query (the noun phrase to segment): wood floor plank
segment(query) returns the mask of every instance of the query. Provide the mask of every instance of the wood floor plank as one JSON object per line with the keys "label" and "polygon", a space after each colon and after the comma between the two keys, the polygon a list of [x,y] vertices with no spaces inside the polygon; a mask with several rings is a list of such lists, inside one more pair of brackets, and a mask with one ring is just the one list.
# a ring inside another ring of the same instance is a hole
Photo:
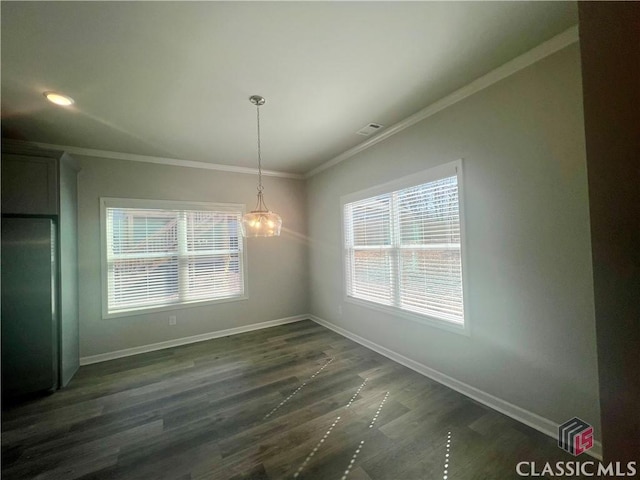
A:
{"label": "wood floor plank", "polygon": [[69,386],[55,394],[5,406],[2,419],[2,479],[170,480],[278,479],[417,480],[442,478],[448,434],[452,436],[448,479],[514,479],[516,462],[525,460],[542,462],[574,459],[555,446],[554,440],[467,398],[313,322],[303,321],[81,367]]}

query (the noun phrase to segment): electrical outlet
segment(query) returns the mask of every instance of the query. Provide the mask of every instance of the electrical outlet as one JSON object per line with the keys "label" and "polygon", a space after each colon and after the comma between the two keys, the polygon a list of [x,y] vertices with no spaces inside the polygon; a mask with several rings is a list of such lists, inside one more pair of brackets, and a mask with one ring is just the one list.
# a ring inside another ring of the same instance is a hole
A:
{"label": "electrical outlet", "polygon": [[174,315],[170,315],[169,318],[169,325],[176,325],[177,323],[177,317]]}
{"label": "electrical outlet", "polygon": [[341,320],[343,312],[342,305],[339,305],[338,308],[338,318],[340,318]]}

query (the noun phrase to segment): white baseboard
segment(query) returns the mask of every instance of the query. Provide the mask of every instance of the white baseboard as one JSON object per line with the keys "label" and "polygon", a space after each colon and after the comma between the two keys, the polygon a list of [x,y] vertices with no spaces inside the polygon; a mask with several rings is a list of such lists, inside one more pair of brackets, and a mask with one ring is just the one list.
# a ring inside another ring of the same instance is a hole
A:
{"label": "white baseboard", "polygon": [[299,315],[263,322],[192,336],[155,343],[121,350],[95,355],[80,358],[80,365],[82,366],[120,358],[159,350],[208,340],[276,326],[300,321],[310,319],[309,315]]}
{"label": "white baseboard", "polygon": [[[462,382],[396,352],[386,348],[314,315],[307,315],[311,320],[384,356],[458,392],[474,400],[537,430],[555,439],[557,435],[558,424],[554,422]],[[584,453],[602,461],[602,447],[601,442],[596,441],[591,449]]]}

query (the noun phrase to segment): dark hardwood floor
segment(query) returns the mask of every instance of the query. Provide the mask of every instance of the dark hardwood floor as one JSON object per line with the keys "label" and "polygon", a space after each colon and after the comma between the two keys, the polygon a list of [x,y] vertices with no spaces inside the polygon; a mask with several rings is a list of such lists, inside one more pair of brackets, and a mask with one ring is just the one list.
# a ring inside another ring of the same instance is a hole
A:
{"label": "dark hardwood floor", "polygon": [[543,462],[574,459],[557,448],[554,440],[471,400],[310,321],[306,321],[82,367],[68,387],[52,395],[6,409],[2,416],[2,479],[329,479],[344,480],[501,479],[519,478],[514,469],[518,461]]}

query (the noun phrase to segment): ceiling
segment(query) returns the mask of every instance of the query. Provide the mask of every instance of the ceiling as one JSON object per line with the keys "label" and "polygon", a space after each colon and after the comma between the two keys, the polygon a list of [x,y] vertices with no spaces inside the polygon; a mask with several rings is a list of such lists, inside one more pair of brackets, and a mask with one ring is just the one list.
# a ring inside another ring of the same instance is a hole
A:
{"label": "ceiling", "polygon": [[[247,98],[256,93],[268,100],[261,109],[263,165],[267,169],[303,174],[368,139],[355,133],[369,122],[390,126],[577,23],[577,8],[574,2],[85,2],[48,2],[1,2],[2,137],[69,146],[245,167],[256,166],[256,141],[255,108]],[[41,94],[47,89],[62,92],[76,99],[73,107],[61,108],[48,103]]]}

